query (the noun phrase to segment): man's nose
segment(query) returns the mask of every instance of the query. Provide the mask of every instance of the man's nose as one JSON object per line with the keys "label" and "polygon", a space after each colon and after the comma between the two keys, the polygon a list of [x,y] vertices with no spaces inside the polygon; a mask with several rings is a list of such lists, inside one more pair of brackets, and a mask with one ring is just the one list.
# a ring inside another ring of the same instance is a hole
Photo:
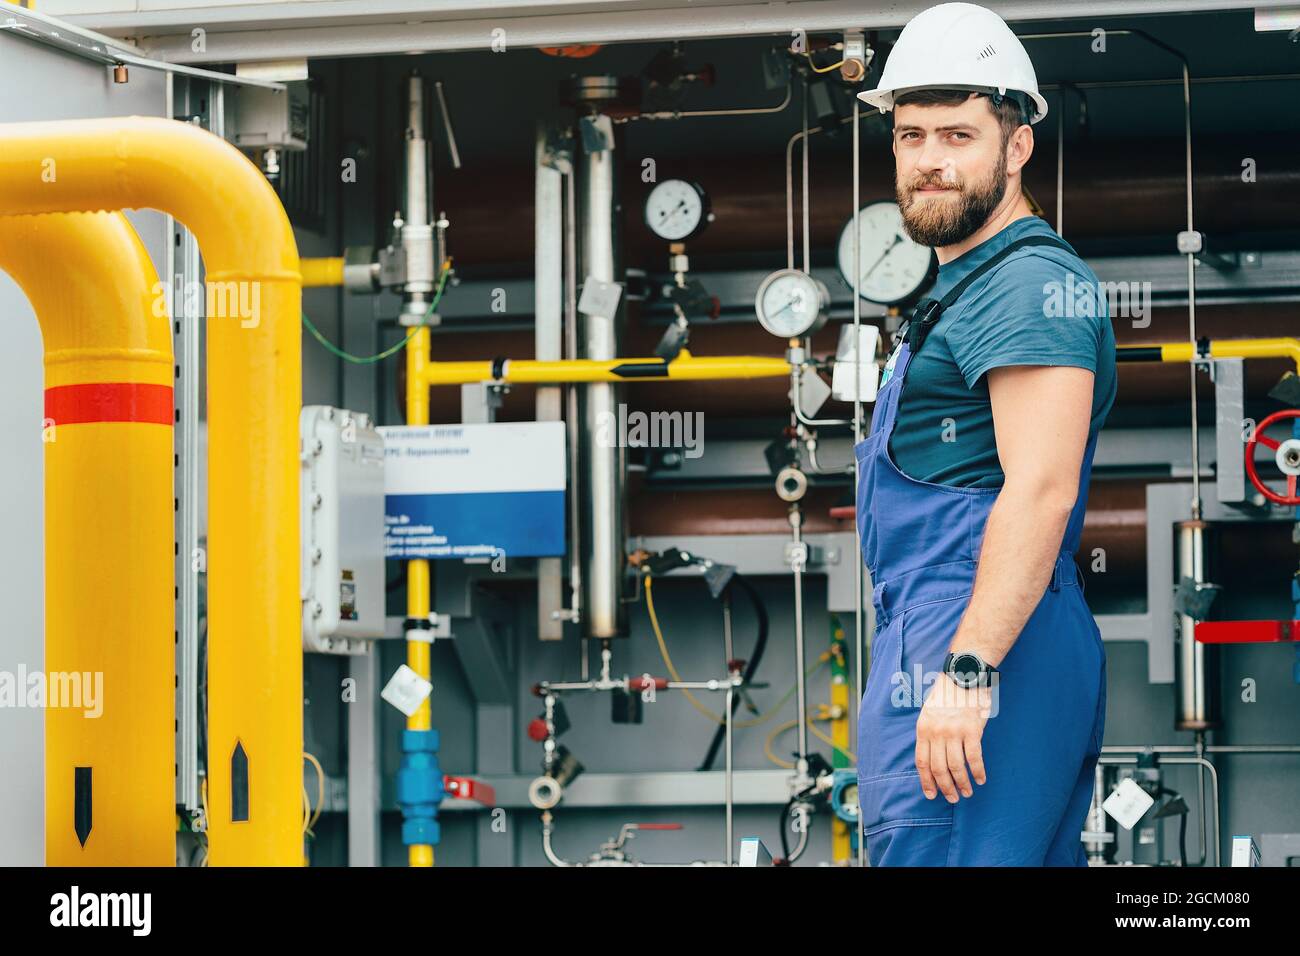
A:
{"label": "man's nose", "polygon": [[927,136],[923,145],[917,156],[916,169],[919,174],[927,174],[944,170],[949,164],[947,150],[939,138]]}

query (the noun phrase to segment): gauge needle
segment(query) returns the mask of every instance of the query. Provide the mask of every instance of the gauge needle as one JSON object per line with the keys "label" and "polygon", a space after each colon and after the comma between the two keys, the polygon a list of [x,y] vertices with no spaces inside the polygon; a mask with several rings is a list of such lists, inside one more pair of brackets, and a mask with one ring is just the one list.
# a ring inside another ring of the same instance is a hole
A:
{"label": "gauge needle", "polygon": [[862,276],[860,282],[865,281],[884,260],[889,254],[904,238],[901,234],[896,234],[892,241],[876,261]]}
{"label": "gauge needle", "polygon": [[685,200],[681,200],[677,206],[665,212],[661,217],[660,225],[661,226],[678,213],[682,209],[686,206]]}
{"label": "gauge needle", "polygon": [[790,299],[784,306],[771,314],[768,318],[772,319],[784,312],[792,308],[797,303],[802,303],[802,297],[796,296]]}

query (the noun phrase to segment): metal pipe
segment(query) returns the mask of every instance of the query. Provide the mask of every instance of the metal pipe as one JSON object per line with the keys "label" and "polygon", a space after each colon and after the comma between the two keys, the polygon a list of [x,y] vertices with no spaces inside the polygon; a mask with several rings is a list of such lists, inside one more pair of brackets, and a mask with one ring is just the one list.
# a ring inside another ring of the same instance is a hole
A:
{"label": "metal pipe", "polygon": [[[407,666],[425,681],[431,678],[432,631],[429,626],[431,610],[431,568],[428,559],[412,559],[407,562],[407,626],[406,630]],[[420,325],[411,332],[405,350],[407,367],[406,420],[407,425],[427,425],[429,421],[428,388],[422,386],[422,371],[427,363],[430,350],[430,331],[428,325]],[[406,720],[406,731],[427,732],[432,730],[430,701],[427,697]],[[408,849],[408,864],[413,867],[430,867],[435,863],[432,844],[409,844]]]}
{"label": "metal pipe", "polygon": [[[600,383],[698,381],[787,377],[792,368],[784,358],[773,356],[695,356],[685,349],[671,363],[656,357],[599,358],[591,356],[558,362],[523,359],[497,362],[486,360],[430,362],[421,373],[426,387],[454,385],[480,382],[549,384],[566,383],[586,383],[589,393]],[[611,404],[605,409],[616,415],[617,407]]]}
{"label": "metal pipe", "polygon": [[792,83],[788,82],[786,88],[784,97],[778,105],[767,107],[731,108],[679,111],[657,111],[646,113],[638,113],[627,116],[613,118],[614,124],[623,124],[641,120],[675,120],[685,118],[712,118],[728,116],[744,116],[769,114],[781,112],[787,108],[792,98]]}
{"label": "metal pipe", "polygon": [[1060,115],[1057,121],[1058,128],[1057,147],[1056,212],[1056,233],[1063,238],[1063,173],[1064,151],[1064,115],[1065,93],[1063,89],[1058,98],[1058,111]]}
{"label": "metal pipe", "polygon": [[[298,414],[301,401],[301,282],[292,228],[270,184],[232,145],[190,124],[155,118],[130,117],[0,125],[0,208],[12,214],[153,208],[171,213],[196,234],[206,262],[208,293],[219,305],[207,322],[209,471],[209,737],[210,863],[301,865],[302,656],[299,585]],[[50,157],[58,157],[57,176],[43,182],[38,174]]]}
{"label": "metal pipe", "polygon": [[810,246],[809,176],[809,142],[808,112],[809,88],[806,76],[803,85],[802,110],[802,166],[801,171],[802,193],[802,230],[803,252],[803,271],[811,275]]}
{"label": "metal pipe", "polygon": [[[804,425],[813,427],[822,426],[847,426],[852,424],[850,420],[834,419],[813,419],[804,415],[801,409],[801,371],[804,366],[800,363],[791,362],[788,366],[791,378],[791,388],[792,410],[796,420]],[[812,339],[808,339],[803,349],[803,354],[807,355]]]}
{"label": "metal pipe", "polygon": [[336,287],[344,285],[344,257],[328,257],[326,258],[303,258],[300,262],[300,269],[303,287]]}
{"label": "metal pipe", "polygon": [[[1209,342],[1208,358],[1287,358],[1295,363],[1297,372],[1300,372],[1300,339],[1287,337],[1277,338],[1231,339],[1213,340]],[[1195,362],[1201,358],[1195,345],[1187,342],[1120,346],[1116,351],[1118,361],[1158,361],[1168,363]]]}
{"label": "metal pipe", "polygon": [[[429,363],[431,340],[428,324],[435,284],[434,233],[431,222],[433,186],[428,145],[425,135],[424,78],[414,70],[405,81],[404,188],[399,242],[405,255],[405,281],[400,290],[403,303],[399,322],[414,326],[406,344],[406,425],[429,425],[429,395],[424,373]],[[407,617],[405,631],[408,667],[425,681],[431,680],[432,636],[432,568],[427,558],[407,561]],[[406,721],[399,783],[418,753],[423,760],[426,752],[436,750],[429,698],[425,699]],[[409,866],[430,867],[434,865],[433,843],[407,842]],[[416,840],[425,829],[425,819],[414,812],[409,817],[403,804],[403,841]]]}
{"label": "metal pipe", "polygon": [[[1195,618],[1181,612],[1177,617],[1177,640],[1175,666],[1176,708],[1175,729],[1204,731],[1219,726],[1219,648],[1215,645],[1207,645],[1194,639]],[[1202,520],[1182,521],[1176,525],[1178,570],[1180,580],[1190,579],[1198,584],[1206,583],[1206,524]]]}
{"label": "metal pipe", "polygon": [[399,241],[405,256],[405,281],[401,288],[403,300],[401,320],[403,324],[418,325],[427,321],[440,263],[435,263],[431,200],[433,192],[430,152],[425,134],[425,119],[424,78],[415,71],[406,79],[406,124],[404,134],[404,184],[402,224],[399,230]]}
{"label": "metal pipe", "polygon": [[[1161,759],[1161,764],[1194,765],[1200,767],[1202,774],[1208,773],[1211,780],[1210,792],[1213,797],[1213,815],[1212,842],[1214,850],[1214,866],[1219,867],[1221,863],[1220,847],[1221,833],[1219,788],[1219,779],[1217,769],[1213,763],[1204,757],[1190,757],[1168,756]],[[1108,748],[1103,748],[1103,754],[1099,762],[1106,764],[1125,764],[1135,762],[1137,756],[1131,757],[1107,756],[1105,752]],[[1207,813],[1203,803],[1199,811],[1203,816]]]}
{"label": "metal pipe", "polygon": [[[574,166],[570,160],[563,171],[564,195],[564,356],[567,361],[577,361],[577,307],[576,183]],[[582,618],[582,566],[579,545],[581,539],[580,510],[579,502],[575,499],[569,506],[570,610],[574,623],[580,623]],[[579,389],[572,383],[567,383],[565,393],[567,414],[566,419],[570,483],[576,493],[580,473],[579,440]],[[588,637],[580,630],[579,641],[581,652],[580,672],[583,680],[588,678],[590,670]]]}
{"label": "metal pipe", "polygon": [[[622,595],[625,560],[626,452],[619,441],[601,442],[597,440],[605,423],[618,418],[621,387],[604,380],[591,380],[579,398],[581,424],[579,497],[585,518],[580,539],[585,561],[583,611],[584,632],[588,638],[607,639],[626,634],[626,610]],[[617,222],[619,211],[615,151],[611,142],[609,148],[596,150],[581,143],[577,153],[579,265],[583,282],[621,283],[623,279],[618,250]],[[619,354],[622,335],[623,305],[622,298],[608,317],[579,312],[579,358],[612,364]]]}
{"label": "metal pipe", "polygon": [[[853,432],[855,448],[863,440],[862,427],[863,410],[861,372],[866,358],[856,352],[860,346],[861,313],[860,208],[860,146],[859,101],[854,97],[852,110],[852,155],[853,251],[854,269],[853,292],[854,305],[853,314],[855,373]],[[855,590],[855,680],[852,707],[856,716],[864,691],[865,631],[863,590],[864,580],[860,530],[855,520],[854,586]],[[866,865],[865,839],[862,834],[861,819],[858,820],[857,861],[860,868]],[[857,502],[861,477],[855,449],[853,465],[854,485],[854,501]],[[856,740],[857,720],[852,723],[856,748],[861,748],[861,741]]]}
{"label": "metal pipe", "polygon": [[794,589],[795,656],[796,680],[796,702],[798,718],[798,758],[796,762],[796,773],[799,781],[806,782],[808,767],[807,759],[808,749],[808,737],[806,695],[805,641],[803,613],[803,577],[807,547],[801,538],[802,512],[797,502],[790,506],[788,517],[791,529],[793,546],[791,555]]}
{"label": "metal pipe", "polygon": [[[30,300],[41,327],[45,353],[45,665],[47,674],[103,675],[80,688],[74,707],[51,699],[45,715],[45,860],[50,866],[175,866],[174,713],[172,439],[172,346],[165,313],[154,313],[163,291],[147,251],[121,212],[0,217],[0,268],[11,275]],[[80,800],[92,800],[84,832],[74,825]]]}

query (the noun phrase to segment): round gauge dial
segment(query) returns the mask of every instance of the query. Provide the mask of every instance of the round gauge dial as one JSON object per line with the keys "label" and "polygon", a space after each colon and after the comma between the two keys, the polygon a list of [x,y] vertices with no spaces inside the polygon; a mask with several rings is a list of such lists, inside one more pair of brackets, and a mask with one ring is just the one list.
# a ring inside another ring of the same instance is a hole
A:
{"label": "round gauge dial", "polygon": [[[864,299],[881,305],[890,305],[902,302],[917,294],[929,281],[935,259],[933,249],[914,242],[904,230],[901,212],[894,201],[885,200],[863,206],[856,218],[859,224],[859,293]],[[853,288],[853,218],[841,231],[838,247],[838,262],[840,273],[849,287]]]}
{"label": "round gauge dial", "polygon": [[645,204],[645,220],[647,225],[656,236],[667,241],[681,241],[698,235],[712,218],[707,196],[700,186],[690,181],[679,179],[670,179],[658,183],[650,193]]}
{"label": "round gauge dial", "polygon": [[760,323],[768,332],[783,338],[797,338],[819,329],[826,319],[825,310],[829,303],[829,293],[820,281],[797,269],[784,269],[771,274],[760,284],[756,298],[756,312]]}

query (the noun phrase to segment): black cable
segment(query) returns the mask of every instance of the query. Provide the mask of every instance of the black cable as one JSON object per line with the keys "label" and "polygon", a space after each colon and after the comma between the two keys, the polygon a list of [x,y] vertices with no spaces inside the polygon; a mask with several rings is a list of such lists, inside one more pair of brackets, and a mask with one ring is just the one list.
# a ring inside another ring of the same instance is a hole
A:
{"label": "black cable", "polygon": [[1189,811],[1180,793],[1164,786],[1160,786],[1157,790],[1157,796],[1167,796],[1172,804],[1175,799],[1184,803],[1184,809],[1180,816],[1179,840],[1180,858],[1180,865],[1185,868],[1189,866],[1186,843],[1187,820],[1189,815]]}
{"label": "black cable", "polygon": [[788,861],[790,857],[790,852],[787,829],[787,821],[791,811],[796,802],[797,797],[793,797],[781,808],[780,815],[779,831],[782,850],[782,857],[783,861]]}
{"label": "black cable", "polygon": [[[769,619],[767,609],[758,591],[737,571],[728,584],[728,590],[734,585],[738,585],[748,596],[752,604],[757,618],[758,632],[753,651],[743,672],[743,678],[746,685],[752,681],[764,654],[769,634]],[[725,738],[725,725],[718,725],[707,752],[698,769],[702,771],[711,770]],[[740,694],[734,694],[732,698],[731,711],[733,716],[741,701]]]}

